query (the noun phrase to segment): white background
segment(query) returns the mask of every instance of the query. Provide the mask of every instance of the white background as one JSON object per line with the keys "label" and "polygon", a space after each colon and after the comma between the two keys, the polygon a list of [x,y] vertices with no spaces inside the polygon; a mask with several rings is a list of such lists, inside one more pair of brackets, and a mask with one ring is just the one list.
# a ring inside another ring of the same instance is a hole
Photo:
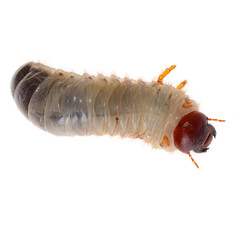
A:
{"label": "white background", "polygon": [[[1,116],[0,121],[0,239],[85,239],[236,239],[240,239],[240,197],[239,192],[240,178],[239,123],[240,41],[239,30],[240,18],[238,1],[190,0],[176,1],[105,1],[42,1],[10,0],[0,2],[0,24],[1,28],[0,49],[1,88],[0,101]],[[217,131],[217,137],[206,154],[193,154],[201,169],[196,168],[187,155],[178,152],[170,154],[160,150],[152,150],[151,146],[137,140],[103,137],[56,137],[35,127],[17,109],[10,92],[10,80],[16,69],[27,61],[39,61],[50,66],[80,73],[86,71],[92,74],[103,73],[107,75],[114,73],[122,77],[127,76],[136,79],[140,77],[146,81],[156,79],[163,70],[173,64],[178,66],[164,81],[175,86],[185,79],[189,80],[185,90],[189,96],[199,102],[203,113],[213,118],[227,119],[226,123],[213,123]]]}

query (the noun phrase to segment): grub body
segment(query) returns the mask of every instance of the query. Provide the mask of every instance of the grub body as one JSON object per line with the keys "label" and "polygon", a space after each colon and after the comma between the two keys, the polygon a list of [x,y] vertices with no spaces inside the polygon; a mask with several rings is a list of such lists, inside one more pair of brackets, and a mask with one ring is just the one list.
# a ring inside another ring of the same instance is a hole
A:
{"label": "grub body", "polygon": [[[190,112],[198,110],[198,106],[193,100],[189,100],[188,96],[182,91],[171,86],[161,85],[155,82],[145,82],[141,80],[134,81],[128,78],[121,79],[114,75],[107,77],[100,74],[96,76],[92,76],[87,74],[79,75],[58,70],[36,63],[29,63],[30,67],[27,68],[27,72],[22,78],[18,76],[19,72],[13,77],[12,91],[15,101],[30,121],[45,130],[56,135],[72,136],[79,135],[119,135],[123,137],[140,138],[149,143],[155,148],[163,147],[166,151],[172,151],[176,149],[173,142],[173,132],[181,118]],[[169,139],[169,146],[161,144],[165,136]],[[35,86],[31,86],[31,78],[32,82]]]}

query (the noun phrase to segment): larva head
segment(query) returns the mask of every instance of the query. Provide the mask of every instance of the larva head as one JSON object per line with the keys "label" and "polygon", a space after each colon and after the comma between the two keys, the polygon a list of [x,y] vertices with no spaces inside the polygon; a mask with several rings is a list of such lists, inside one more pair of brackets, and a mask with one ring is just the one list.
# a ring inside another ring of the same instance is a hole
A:
{"label": "larva head", "polygon": [[33,67],[34,63],[30,62],[20,67],[15,73],[12,79],[11,84],[11,91],[16,103],[25,116],[27,116],[28,112],[28,106],[32,96],[35,91],[39,85],[48,75],[47,73],[39,70]]}
{"label": "larva head", "polygon": [[192,150],[198,153],[205,152],[208,150],[208,146],[209,146],[214,136],[215,138],[216,136],[216,131],[214,127],[212,125],[208,124],[208,118],[203,113],[196,111],[194,111],[190,113],[182,117],[182,118],[178,124],[174,131],[174,143],[177,149],[185,153],[189,153]]}

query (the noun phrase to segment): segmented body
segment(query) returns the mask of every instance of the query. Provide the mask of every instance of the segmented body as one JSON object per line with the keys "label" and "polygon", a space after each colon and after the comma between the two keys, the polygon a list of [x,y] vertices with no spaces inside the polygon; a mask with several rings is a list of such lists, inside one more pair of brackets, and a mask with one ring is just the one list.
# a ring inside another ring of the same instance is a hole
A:
{"label": "segmented body", "polygon": [[29,63],[24,74],[22,69],[18,71],[13,79],[12,86],[12,92],[15,100],[19,107],[27,117],[32,122],[43,129],[55,135],[103,135],[107,134],[112,135],[119,135],[123,137],[140,138],[149,143],[155,148],[163,147],[166,151],[172,151],[176,149],[173,142],[173,132],[181,118],[190,112],[198,110],[198,105],[192,100],[190,101],[187,95],[182,91],[170,86],[160,85],[156,82],[145,82],[141,80],[135,81],[128,78],[121,79],[114,75],[107,77],[102,75],[92,76],[87,74],[79,75],[58,70],[36,63]]}

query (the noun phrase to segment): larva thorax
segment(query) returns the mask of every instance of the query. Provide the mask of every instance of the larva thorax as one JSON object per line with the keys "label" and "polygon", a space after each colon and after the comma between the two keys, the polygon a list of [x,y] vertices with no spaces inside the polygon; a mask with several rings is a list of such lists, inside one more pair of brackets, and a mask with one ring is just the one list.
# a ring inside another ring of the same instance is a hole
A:
{"label": "larva thorax", "polygon": [[16,73],[12,81],[12,93],[16,102],[21,110],[29,120],[43,129],[56,135],[102,135],[106,134],[113,135],[119,135],[123,137],[140,138],[149,143],[155,148],[163,147],[166,151],[171,151],[175,149],[173,135],[174,130],[183,116],[191,112],[198,110],[198,105],[183,92],[171,86],[161,85],[155,82],[145,82],[141,80],[135,81],[128,78],[121,79],[114,75],[107,77],[100,74],[96,76],[86,74],[80,75],[65,72],[61,70],[57,70],[38,63],[28,63],[20,68]]}

